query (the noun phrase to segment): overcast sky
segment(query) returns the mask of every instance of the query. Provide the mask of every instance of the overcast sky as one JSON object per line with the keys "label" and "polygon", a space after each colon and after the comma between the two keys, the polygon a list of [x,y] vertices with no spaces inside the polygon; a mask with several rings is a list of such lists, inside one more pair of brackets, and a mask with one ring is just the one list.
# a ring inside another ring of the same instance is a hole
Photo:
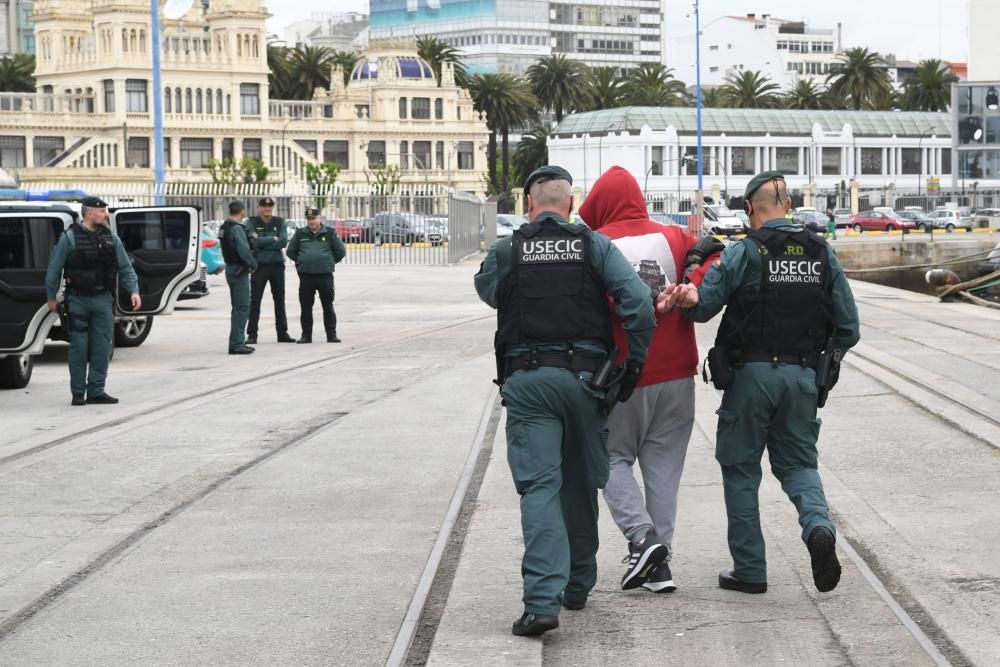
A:
{"label": "overcast sky", "polygon": [[[839,20],[843,24],[844,46],[865,46],[883,53],[894,53],[897,58],[911,60],[940,57],[946,60],[965,62],[967,58],[967,0],[840,0],[836,2],[819,2],[803,0],[702,0],[701,5],[703,22],[725,15],[741,15],[749,12],[768,13],[781,18],[805,21],[815,28],[834,28]],[[269,32],[282,36],[285,25],[309,17],[314,12],[369,12],[367,0],[283,0],[266,0],[273,15],[268,25]],[[685,17],[693,3],[689,0],[667,0],[667,33],[694,32],[694,19]]]}

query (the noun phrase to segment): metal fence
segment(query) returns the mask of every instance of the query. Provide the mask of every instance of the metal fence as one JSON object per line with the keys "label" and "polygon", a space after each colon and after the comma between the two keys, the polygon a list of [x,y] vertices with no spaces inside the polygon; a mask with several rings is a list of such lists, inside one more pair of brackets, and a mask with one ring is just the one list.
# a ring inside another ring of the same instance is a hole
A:
{"label": "metal fence", "polygon": [[333,187],[324,195],[311,194],[301,189],[291,194],[278,192],[265,184],[224,185],[171,183],[158,195],[150,184],[77,184],[74,189],[100,194],[113,208],[140,206],[194,206],[201,209],[203,221],[212,229],[227,217],[229,202],[239,199],[246,205],[248,217],[257,214],[258,200],[267,195],[275,200],[274,214],[287,220],[291,228],[305,226],[305,208],[319,208],[328,224],[334,227],[347,246],[346,264],[394,264],[441,265],[457,261],[479,251],[495,238],[496,222],[496,204],[467,193],[451,193],[445,188],[393,188],[391,192],[375,187]]}

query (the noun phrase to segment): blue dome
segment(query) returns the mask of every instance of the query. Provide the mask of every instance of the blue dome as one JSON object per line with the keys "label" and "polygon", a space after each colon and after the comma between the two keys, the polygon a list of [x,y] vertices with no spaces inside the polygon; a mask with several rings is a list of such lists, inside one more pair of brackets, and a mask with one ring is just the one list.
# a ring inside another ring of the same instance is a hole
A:
{"label": "blue dome", "polygon": [[357,81],[378,78],[379,72],[389,67],[395,72],[397,78],[410,79],[434,79],[432,67],[425,61],[415,56],[380,56],[377,60],[377,66],[372,68],[368,60],[360,62],[354,69],[351,75],[351,80]]}

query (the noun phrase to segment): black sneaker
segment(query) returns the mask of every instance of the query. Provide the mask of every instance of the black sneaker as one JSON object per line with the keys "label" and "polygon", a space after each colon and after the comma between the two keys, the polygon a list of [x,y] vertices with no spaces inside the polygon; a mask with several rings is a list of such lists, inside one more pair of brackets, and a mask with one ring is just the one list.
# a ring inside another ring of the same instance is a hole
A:
{"label": "black sneaker", "polygon": [[281,333],[283,334],[278,334],[277,341],[279,343],[295,343],[296,340],[286,333]]}
{"label": "black sneaker", "polygon": [[252,354],[256,349],[245,345],[240,346],[229,350],[229,355],[241,355]]}
{"label": "black sneaker", "polygon": [[101,394],[96,396],[88,396],[86,399],[86,403],[91,404],[118,404],[120,400],[105,393]]}
{"label": "black sneaker", "polygon": [[327,342],[330,343],[340,343],[341,341],[342,340],[337,337],[336,333],[335,333],[331,335],[327,335]]}
{"label": "black sneaker", "polygon": [[312,343],[311,335],[303,334],[296,342],[299,344],[308,344]]}
{"label": "black sneaker", "polygon": [[718,582],[720,588],[750,594],[762,594],[767,592],[767,583],[745,582],[736,578],[732,570],[725,570],[719,574]]}
{"label": "black sneaker", "polygon": [[647,535],[643,542],[638,544],[629,542],[629,555],[622,561],[627,563],[627,569],[622,579],[621,590],[629,590],[642,586],[647,579],[649,573],[668,557],[669,551],[667,547],[656,542],[652,535]]}
{"label": "black sneaker", "polygon": [[841,567],[836,554],[836,542],[835,537],[831,530],[824,526],[819,526],[812,531],[807,542],[807,547],[810,554],[814,582],[819,592],[829,592],[836,588],[841,576]]}
{"label": "black sneaker", "polygon": [[512,634],[519,636],[531,636],[540,635],[559,626],[558,617],[552,616],[536,615],[525,612],[518,620],[513,623],[512,630]]}
{"label": "black sneaker", "polygon": [[82,406],[86,405],[87,401],[85,399],[84,395],[73,395],[71,403],[72,406]]}
{"label": "black sneaker", "polygon": [[656,593],[667,593],[674,592],[676,589],[668,562],[664,560],[650,572],[646,581],[641,585],[646,589]]}
{"label": "black sneaker", "polygon": [[255,335],[248,335],[245,341],[245,345],[256,345],[257,343],[257,336]]}
{"label": "black sneaker", "polygon": [[586,605],[588,596],[586,594],[576,593],[568,593],[564,591],[562,598],[562,606],[567,609],[576,611],[584,609]]}

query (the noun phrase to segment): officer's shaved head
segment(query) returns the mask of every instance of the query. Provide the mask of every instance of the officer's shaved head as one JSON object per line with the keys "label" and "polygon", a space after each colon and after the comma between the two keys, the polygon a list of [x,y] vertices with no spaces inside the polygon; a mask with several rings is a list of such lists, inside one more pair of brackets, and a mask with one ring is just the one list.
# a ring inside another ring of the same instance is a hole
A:
{"label": "officer's shaved head", "polygon": [[764,225],[767,221],[784,217],[790,209],[790,199],[788,195],[786,184],[783,179],[771,179],[759,186],[750,196],[750,203],[752,207],[750,215],[750,226],[754,231]]}
{"label": "officer's shaved head", "polygon": [[573,201],[570,182],[562,179],[553,178],[540,180],[532,184],[528,196],[528,216],[532,221],[540,214],[547,211],[554,212],[567,219],[572,209]]}

